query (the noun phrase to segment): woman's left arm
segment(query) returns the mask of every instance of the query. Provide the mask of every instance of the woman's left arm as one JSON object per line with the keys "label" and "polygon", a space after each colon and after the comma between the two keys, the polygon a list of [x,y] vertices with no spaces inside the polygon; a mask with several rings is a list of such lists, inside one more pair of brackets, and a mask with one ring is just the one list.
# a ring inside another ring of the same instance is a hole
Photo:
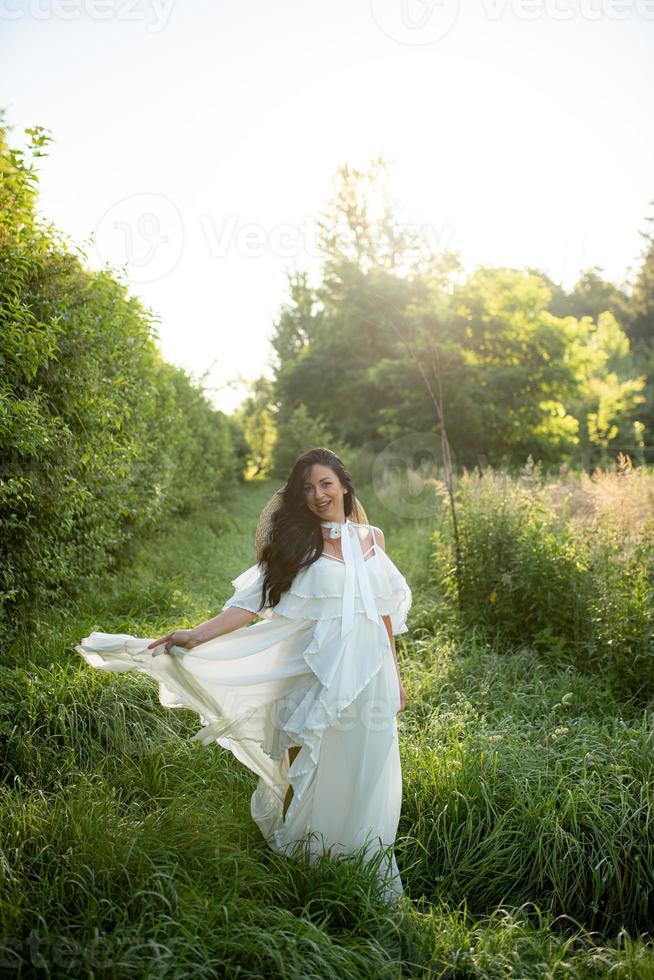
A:
{"label": "woman's left arm", "polygon": [[[400,705],[399,712],[405,709],[407,696],[401,679],[397,657],[395,642],[390,615],[382,615],[382,619],[387,630],[394,659],[397,673],[400,697]],[[385,539],[383,533],[379,528],[375,526],[374,531],[375,542],[385,551]]]}
{"label": "woman's left arm", "polygon": [[400,697],[400,706],[399,711],[403,711],[406,705],[406,693],[400,675],[399,666],[397,658],[394,636],[392,632],[391,617],[388,615],[382,615],[382,618],[386,627],[389,637],[396,668],[398,680]]}

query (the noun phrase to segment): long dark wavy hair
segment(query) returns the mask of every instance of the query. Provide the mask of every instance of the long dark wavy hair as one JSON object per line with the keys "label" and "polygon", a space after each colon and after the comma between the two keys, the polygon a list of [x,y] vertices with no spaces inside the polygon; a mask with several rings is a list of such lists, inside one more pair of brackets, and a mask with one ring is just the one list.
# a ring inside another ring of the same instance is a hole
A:
{"label": "long dark wavy hair", "polygon": [[289,588],[298,571],[313,564],[323,553],[323,537],[319,517],[308,508],[305,498],[304,485],[307,474],[314,464],[321,464],[332,468],[346,490],[343,501],[345,518],[352,513],[354,497],[354,487],[351,475],[339,457],[328,448],[318,447],[308,450],[297,458],[280,493],[281,503],[272,515],[271,528],[259,560],[265,571],[262,590],[262,606],[274,606]]}

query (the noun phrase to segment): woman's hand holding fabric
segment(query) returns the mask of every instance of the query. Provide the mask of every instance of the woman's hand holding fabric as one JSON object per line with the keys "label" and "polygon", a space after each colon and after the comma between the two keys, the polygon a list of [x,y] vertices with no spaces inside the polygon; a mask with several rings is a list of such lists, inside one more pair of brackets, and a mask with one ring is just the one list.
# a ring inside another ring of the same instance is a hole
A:
{"label": "woman's hand holding fabric", "polygon": [[160,646],[162,647],[155,652],[153,651],[152,656],[157,656],[164,653],[170,653],[170,649],[173,645],[190,649],[198,645],[199,641],[197,635],[193,629],[181,629],[172,632],[148,645],[148,649]]}

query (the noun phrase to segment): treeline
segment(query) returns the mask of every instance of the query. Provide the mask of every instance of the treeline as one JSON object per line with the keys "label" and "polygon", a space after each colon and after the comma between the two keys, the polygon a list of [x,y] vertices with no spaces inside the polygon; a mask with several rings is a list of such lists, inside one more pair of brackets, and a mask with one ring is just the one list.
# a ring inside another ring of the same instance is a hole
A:
{"label": "treeline", "polygon": [[28,150],[10,148],[4,118],[0,117],[0,530],[2,546],[0,565],[0,635],[18,627],[29,609],[32,616],[41,603],[59,603],[95,573],[112,565],[136,532],[156,526],[165,517],[186,512],[198,505],[217,506],[241,479],[248,449],[240,424],[212,407],[184,371],[163,361],[150,315],[109,272],[89,272],[54,228],[45,225],[35,212],[38,179],[34,164],[49,140],[40,127],[28,130]]}
{"label": "treeline", "polygon": [[[310,285],[307,273],[297,269],[288,275],[290,299],[277,320],[272,341],[275,353],[274,378],[257,382],[242,412],[258,446],[262,469],[272,456],[273,473],[282,476],[297,446],[319,441],[354,451],[366,446],[377,453],[389,441],[408,433],[441,431],[432,394],[442,399],[444,425],[458,465],[473,467],[481,458],[494,466],[523,466],[529,455],[547,467],[575,459],[587,465],[602,463],[622,451],[637,461],[651,460],[654,449],[654,237],[646,235],[641,268],[629,291],[604,281],[597,267],[587,270],[569,294],[539,270],[481,267],[465,278],[457,253],[434,254],[422,236],[397,218],[384,184],[386,165],[381,157],[366,174],[344,166],[336,176],[336,191],[320,222],[320,244],[323,261],[318,285]],[[270,434],[270,418],[278,425],[275,449]]]}

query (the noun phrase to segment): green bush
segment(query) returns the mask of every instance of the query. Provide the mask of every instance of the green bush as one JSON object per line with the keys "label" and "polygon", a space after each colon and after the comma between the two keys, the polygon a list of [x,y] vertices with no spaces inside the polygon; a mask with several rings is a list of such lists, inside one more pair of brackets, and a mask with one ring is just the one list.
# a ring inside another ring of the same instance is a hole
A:
{"label": "green bush", "polygon": [[654,695],[654,523],[651,519],[643,521],[632,541],[615,508],[597,507],[583,520],[555,504],[538,472],[525,472],[514,478],[488,468],[483,476],[466,473],[460,481],[457,498],[461,554],[460,588],[455,575],[451,534],[446,554],[439,531],[439,563],[446,562],[452,574],[446,576],[450,600],[458,600],[463,625],[505,649],[526,646],[561,663],[570,662],[583,671],[607,678],[616,692],[644,703]]}
{"label": "green bush", "polygon": [[[25,621],[39,603],[56,602],[74,593],[91,574],[111,565],[135,533],[202,504],[216,507],[242,476],[247,447],[238,425],[211,407],[183,370],[166,363],[159,352],[150,315],[109,271],[89,272],[53,229],[40,224],[34,212],[37,177],[21,151],[9,148],[0,124],[0,317],[4,326],[0,338],[0,523],[3,551],[0,562],[0,632]],[[33,155],[40,155],[47,138],[38,130],[30,131]]]}

